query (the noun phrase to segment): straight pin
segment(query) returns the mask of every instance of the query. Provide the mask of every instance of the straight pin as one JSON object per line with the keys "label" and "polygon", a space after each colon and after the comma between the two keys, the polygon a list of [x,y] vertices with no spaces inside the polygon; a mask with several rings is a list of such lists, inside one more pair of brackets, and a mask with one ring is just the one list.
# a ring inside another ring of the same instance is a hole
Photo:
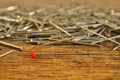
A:
{"label": "straight pin", "polygon": [[0,55],[0,58],[9,54],[15,51],[16,50],[11,50],[7,52]]}

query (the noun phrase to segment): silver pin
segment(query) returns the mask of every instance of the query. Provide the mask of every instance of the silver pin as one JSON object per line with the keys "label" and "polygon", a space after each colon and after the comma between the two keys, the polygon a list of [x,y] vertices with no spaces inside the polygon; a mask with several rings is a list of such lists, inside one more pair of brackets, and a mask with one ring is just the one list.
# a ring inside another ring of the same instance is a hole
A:
{"label": "silver pin", "polygon": [[57,25],[55,24],[51,21],[49,21],[50,24],[60,30],[65,33],[69,36],[70,36],[72,35]]}
{"label": "silver pin", "polygon": [[19,50],[23,50],[23,47],[20,47],[16,45],[12,44],[2,41],[0,41],[0,45],[1,44],[8,46],[19,49]]}
{"label": "silver pin", "polygon": [[16,50],[11,50],[7,52],[0,55],[0,58],[9,54],[15,51]]}

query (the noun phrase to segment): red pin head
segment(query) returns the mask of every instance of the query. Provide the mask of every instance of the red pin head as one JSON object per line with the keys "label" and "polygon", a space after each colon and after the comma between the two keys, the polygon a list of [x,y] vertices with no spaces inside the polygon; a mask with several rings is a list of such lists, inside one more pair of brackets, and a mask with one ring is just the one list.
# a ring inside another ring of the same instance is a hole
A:
{"label": "red pin head", "polygon": [[31,56],[32,58],[36,58],[37,56],[37,52],[34,50],[31,51]]}

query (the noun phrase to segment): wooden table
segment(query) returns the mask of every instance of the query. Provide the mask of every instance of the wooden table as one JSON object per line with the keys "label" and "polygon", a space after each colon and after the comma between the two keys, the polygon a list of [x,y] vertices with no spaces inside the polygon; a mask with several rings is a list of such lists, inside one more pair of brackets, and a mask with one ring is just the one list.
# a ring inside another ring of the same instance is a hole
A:
{"label": "wooden table", "polygon": [[[47,46],[41,47],[38,45],[32,45],[26,44],[23,42],[13,42],[13,43],[24,47],[24,52],[18,51],[4,57],[0,58],[0,80],[120,80],[120,51],[112,51],[108,48],[103,47],[99,48],[98,47],[94,47],[79,45],[64,45],[56,46],[58,45],[51,46]],[[58,1],[52,0],[48,1],[42,0],[27,0],[23,1],[19,0],[9,0],[8,1],[2,0],[4,1],[0,1],[1,3],[1,7],[11,5],[17,4],[18,5],[22,5],[25,7],[33,6],[35,4],[39,5],[44,4],[42,5],[50,4],[48,5],[59,4],[63,4],[65,5],[69,3],[70,4],[74,2],[73,0],[63,0],[65,1],[59,0]],[[75,4],[76,3],[89,3],[94,5],[103,6],[109,6],[113,5],[114,6],[118,6],[120,5],[120,1],[118,0],[89,0],[91,1],[85,0],[76,0]],[[36,50],[38,54],[39,53],[43,53],[42,54],[39,54],[36,59],[31,58],[30,53],[31,50]],[[50,53],[59,53],[72,53],[72,55],[50,55]],[[10,50],[11,49],[4,46],[4,51],[0,51],[0,55],[2,53]],[[77,54],[78,55],[73,55],[73,54]],[[26,2],[24,1],[28,1],[28,3]],[[45,54],[44,53],[47,53],[47,55]],[[8,3],[11,2],[13,3]],[[40,2],[42,3],[37,3]]]}

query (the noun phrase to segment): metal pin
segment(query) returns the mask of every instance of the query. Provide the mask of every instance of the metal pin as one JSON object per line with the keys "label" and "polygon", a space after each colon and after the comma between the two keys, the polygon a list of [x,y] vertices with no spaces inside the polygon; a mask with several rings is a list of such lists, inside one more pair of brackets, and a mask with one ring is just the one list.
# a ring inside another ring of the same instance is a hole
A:
{"label": "metal pin", "polygon": [[65,33],[69,36],[70,36],[72,35],[57,25],[55,24],[51,21],[49,21],[50,24],[60,30]]}
{"label": "metal pin", "polygon": [[120,29],[120,27],[112,23],[110,23],[107,19],[106,21],[108,22],[104,22],[105,20],[104,21],[100,20],[96,19],[98,18],[92,17],[91,18],[100,23],[108,26],[114,30],[116,30]]}
{"label": "metal pin", "polygon": [[[103,39],[96,41],[90,44],[94,44],[102,42],[107,40],[109,39]],[[120,38],[120,35],[115,36],[108,38],[110,39],[115,39]]]}
{"label": "metal pin", "polygon": [[[100,34],[97,33],[82,26],[79,26],[81,28],[88,31],[89,32],[93,33],[92,33],[117,44],[120,45],[120,43],[111,39],[106,37]],[[78,25],[77,25],[78,26]]]}
{"label": "metal pin", "polygon": [[73,38],[68,38],[64,39],[52,42],[42,44],[42,46],[53,44],[58,43],[65,41],[71,40]]}
{"label": "metal pin", "polygon": [[9,54],[15,51],[16,50],[11,50],[7,52],[0,55],[0,58]]}
{"label": "metal pin", "polygon": [[119,44],[118,47],[117,45],[114,49],[113,47],[113,51],[118,49],[120,46]]}
{"label": "metal pin", "polygon": [[23,50],[23,47],[20,47],[16,45],[12,44],[6,42],[0,41],[0,45],[1,44],[8,46],[19,49],[19,50]]}

